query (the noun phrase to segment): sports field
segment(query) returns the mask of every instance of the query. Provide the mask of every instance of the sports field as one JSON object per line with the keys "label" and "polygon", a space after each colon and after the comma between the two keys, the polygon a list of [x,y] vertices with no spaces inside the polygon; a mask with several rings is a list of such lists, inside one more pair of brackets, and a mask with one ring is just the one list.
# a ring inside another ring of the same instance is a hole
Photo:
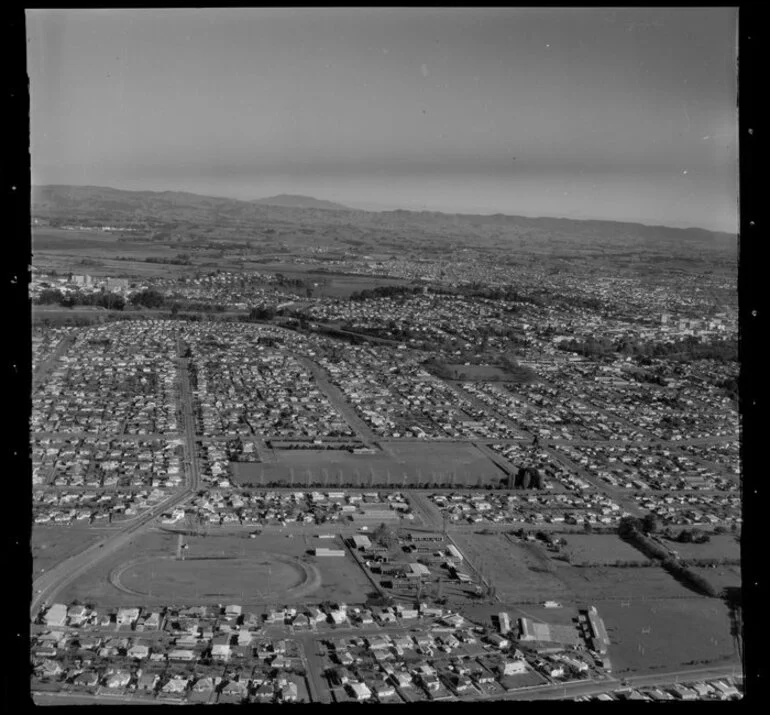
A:
{"label": "sports field", "polygon": [[75,599],[103,606],[198,604],[231,602],[250,607],[294,603],[317,603],[325,600],[364,601],[372,586],[349,554],[342,557],[314,557],[306,552],[320,545],[330,548],[343,548],[336,538],[321,540],[299,536],[287,539],[286,534],[262,535],[254,539],[232,534],[185,537],[188,548],[183,549],[184,561],[175,559],[179,536],[173,533],[156,531],[139,536],[127,547],[105,559],[58,594],[57,600],[68,603]]}
{"label": "sports field", "polygon": [[266,485],[273,482],[286,486],[304,486],[318,484],[334,488],[348,484],[363,488],[378,485],[391,487],[436,484],[475,485],[480,481],[497,483],[504,475],[501,469],[472,445],[398,442],[388,442],[387,446],[390,453],[356,454],[341,450],[289,450],[275,451],[279,461],[272,463],[231,463],[232,480],[238,484]]}
{"label": "sports field", "polygon": [[655,601],[644,601],[637,599],[603,603],[597,606],[607,628],[611,644],[609,653],[616,673],[629,669],[640,674],[708,661],[736,659],[736,655],[727,608],[719,599],[695,598]]}

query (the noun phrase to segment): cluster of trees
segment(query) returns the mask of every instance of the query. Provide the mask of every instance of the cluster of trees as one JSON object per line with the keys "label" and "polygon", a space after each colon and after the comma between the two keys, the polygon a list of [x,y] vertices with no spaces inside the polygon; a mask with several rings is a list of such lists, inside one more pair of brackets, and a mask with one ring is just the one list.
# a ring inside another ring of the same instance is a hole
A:
{"label": "cluster of trees", "polygon": [[383,522],[371,533],[371,540],[388,549],[396,548],[398,545],[398,538],[393,529]]}
{"label": "cluster of trees", "polygon": [[116,310],[123,310],[126,303],[125,299],[122,295],[106,291],[102,291],[94,293],[85,293],[78,291],[63,293],[60,289],[50,288],[43,289],[35,302],[41,305],[49,305],[56,304],[66,307],[72,307],[79,305],[96,306]]}
{"label": "cluster of trees", "polygon": [[307,283],[303,280],[298,278],[291,278],[287,277],[281,273],[276,273],[275,276],[277,282],[279,286],[283,287],[296,288],[306,288],[308,287]]}
{"label": "cluster of trees", "polygon": [[471,297],[475,297],[513,302],[526,303],[534,305],[544,305],[544,301],[540,297],[530,294],[521,293],[518,289],[513,286],[489,286],[482,283],[473,283],[466,286],[460,286],[446,290],[440,289],[434,291],[438,293],[446,293]]}
{"label": "cluster of trees", "polygon": [[276,310],[274,307],[266,305],[256,307],[252,307],[248,316],[248,321],[271,321],[276,315]]}
{"label": "cluster of trees", "polygon": [[130,299],[131,304],[139,307],[150,308],[159,308],[164,306],[166,302],[166,299],[164,295],[158,291],[153,289],[145,289],[133,294]]}
{"label": "cluster of trees", "polygon": [[727,396],[736,403],[739,401],[739,382],[737,377],[729,377],[717,383],[717,387],[724,390]]}
{"label": "cluster of trees", "polygon": [[530,467],[521,467],[515,475],[509,476],[509,487],[520,489],[545,489],[545,476],[543,470]]}
{"label": "cluster of trees", "polygon": [[681,543],[695,543],[699,544],[708,543],[711,538],[709,534],[699,529],[694,528],[692,529],[682,529],[676,536],[669,528],[662,533],[667,539]]}
{"label": "cluster of trees", "polygon": [[664,358],[686,362],[709,359],[724,362],[738,361],[738,346],[736,340],[725,339],[702,342],[693,336],[688,336],[681,340],[669,342],[641,342],[625,338],[616,344],[605,338],[589,338],[583,341],[575,340],[563,341],[557,345],[558,349],[589,357],[609,357],[616,353],[642,359]]}
{"label": "cluster of trees", "polygon": [[191,265],[191,258],[189,254],[177,254],[177,256],[173,258],[167,257],[146,257],[143,262],[160,264],[183,265]]}
{"label": "cluster of trees", "polygon": [[364,301],[379,298],[419,294],[424,289],[420,286],[385,285],[352,293],[348,299],[352,301]]}

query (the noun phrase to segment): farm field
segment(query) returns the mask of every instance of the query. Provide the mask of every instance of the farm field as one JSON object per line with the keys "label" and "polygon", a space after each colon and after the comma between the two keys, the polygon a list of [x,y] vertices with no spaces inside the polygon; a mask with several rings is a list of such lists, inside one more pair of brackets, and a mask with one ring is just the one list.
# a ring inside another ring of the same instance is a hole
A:
{"label": "farm field", "polygon": [[569,555],[571,564],[604,564],[624,561],[644,563],[649,560],[643,553],[613,534],[596,534],[592,535],[575,533],[569,536],[565,550]]}
{"label": "farm field", "polygon": [[363,602],[372,587],[351,556],[318,558],[307,555],[306,551],[319,545],[342,548],[337,539],[287,538],[285,534],[264,534],[254,539],[229,534],[185,537],[188,547],[184,561],[176,561],[177,534],[155,531],[138,536],[130,546],[110,556],[87,572],[57,595],[57,600],[68,603],[75,599],[103,606],[198,604],[231,602],[253,607],[269,604],[309,603],[327,600]]}
{"label": "farm field", "polygon": [[111,533],[109,530],[81,525],[66,527],[56,526],[52,527],[36,525],[32,530],[30,543],[32,556],[33,578],[37,578],[43,571],[79,552]]}
{"label": "farm field", "polygon": [[693,597],[693,591],[681,584],[660,566],[640,567],[577,567],[554,562],[556,575],[565,585],[574,600],[583,603],[607,603],[632,599],[644,599],[689,598]]}
{"label": "farm field", "polygon": [[118,246],[125,245],[118,243],[117,237],[107,233],[58,229],[49,227],[33,228],[31,234],[31,243],[33,251],[80,251],[92,249],[96,250],[107,247],[114,251]]}
{"label": "farm field", "polygon": [[484,574],[496,588],[499,599],[505,603],[521,603],[542,602],[549,599],[562,600],[570,598],[570,591],[557,575],[545,553],[539,554],[532,546],[514,543],[501,534],[479,535],[471,533],[455,532],[451,538],[476,571]]}
{"label": "farm field", "polygon": [[514,378],[508,371],[503,368],[485,365],[471,365],[446,363],[442,366],[449,371],[452,376],[451,379],[462,382],[467,381],[509,381]]}
{"label": "farm field", "polygon": [[690,567],[691,570],[703,577],[713,584],[715,588],[719,590],[732,587],[740,587],[742,582],[740,566],[724,565],[726,566],[706,567]]}
{"label": "farm field", "polygon": [[252,483],[256,486],[276,482],[286,486],[300,486],[315,482],[327,485],[331,489],[346,484],[355,484],[363,488],[378,484],[396,487],[425,483],[450,483],[455,473],[455,485],[476,485],[480,477],[486,482],[499,481],[504,473],[490,460],[470,445],[437,445],[388,442],[388,447],[394,458],[385,453],[355,454],[342,450],[276,450],[278,461],[274,463],[230,463],[232,480],[238,484]]}
{"label": "farm field", "polygon": [[718,599],[694,598],[654,601],[633,600],[627,607],[618,602],[601,604],[598,608],[607,628],[611,643],[609,653],[616,673],[632,670],[636,675],[669,669],[702,661],[737,659],[726,605]]}
{"label": "farm field", "polygon": [[691,543],[681,543],[674,541],[662,540],[669,548],[677,552],[680,558],[685,559],[720,559],[724,558],[737,560],[741,558],[740,544],[734,535],[722,534],[724,535],[712,535],[709,542],[703,544]]}

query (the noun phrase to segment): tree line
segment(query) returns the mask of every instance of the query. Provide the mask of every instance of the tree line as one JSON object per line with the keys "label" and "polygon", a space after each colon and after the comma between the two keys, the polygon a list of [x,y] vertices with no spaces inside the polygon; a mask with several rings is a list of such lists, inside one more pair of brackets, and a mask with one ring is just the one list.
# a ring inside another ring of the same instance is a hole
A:
{"label": "tree line", "polygon": [[661,566],[679,581],[685,585],[702,594],[712,597],[720,596],[720,591],[707,579],[694,571],[683,562],[675,558],[662,546],[645,534],[643,522],[637,518],[628,516],[621,519],[618,528],[619,536],[649,557],[659,561]]}

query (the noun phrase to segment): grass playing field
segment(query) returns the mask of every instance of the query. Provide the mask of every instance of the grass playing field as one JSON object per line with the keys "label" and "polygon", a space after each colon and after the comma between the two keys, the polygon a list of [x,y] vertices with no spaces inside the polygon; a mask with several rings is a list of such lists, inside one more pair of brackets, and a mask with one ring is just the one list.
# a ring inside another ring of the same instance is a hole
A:
{"label": "grass playing field", "polygon": [[105,559],[59,593],[56,600],[67,603],[75,599],[103,606],[198,604],[232,602],[251,607],[295,603],[317,603],[328,599],[362,603],[372,588],[361,569],[347,553],[344,557],[317,557],[308,555],[308,551],[320,545],[332,548],[342,548],[336,539],[320,540],[301,536],[289,538],[284,534],[264,534],[254,539],[232,534],[186,537],[185,561],[176,560],[177,534],[155,531],[140,535],[127,547]]}

